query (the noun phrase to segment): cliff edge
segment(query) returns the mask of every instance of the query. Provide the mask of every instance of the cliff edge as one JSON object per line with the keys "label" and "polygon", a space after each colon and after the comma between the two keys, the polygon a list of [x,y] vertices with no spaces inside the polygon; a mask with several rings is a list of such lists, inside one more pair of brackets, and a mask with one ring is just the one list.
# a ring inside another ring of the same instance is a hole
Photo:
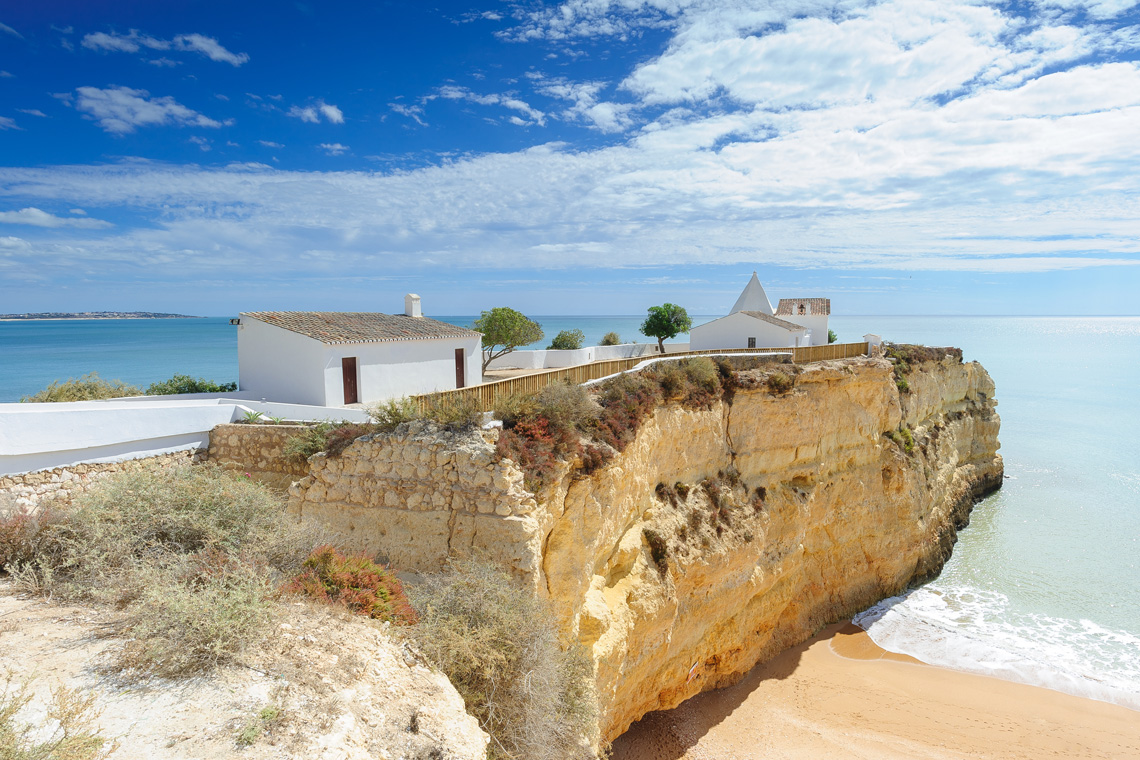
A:
{"label": "cliff edge", "polygon": [[982,366],[945,351],[912,359],[902,383],[890,359],[866,357],[812,364],[797,370],[792,387],[773,390],[770,367],[739,372],[735,388],[701,409],[666,403],[654,410],[625,449],[592,473],[578,461],[567,462],[535,493],[515,462],[495,456],[494,430],[454,435],[422,422],[402,426],[395,434],[362,437],[339,457],[313,456],[309,475],[291,488],[290,511],[329,526],[350,546],[381,554],[403,569],[433,571],[449,556],[480,552],[513,569],[553,602],[564,632],[592,649],[603,737],[612,740],[645,713],[671,707],[704,690],[731,684],[756,664],[806,639],[827,623],[839,620],[939,573],[977,498],[1001,486],[1002,474],[994,384]]}

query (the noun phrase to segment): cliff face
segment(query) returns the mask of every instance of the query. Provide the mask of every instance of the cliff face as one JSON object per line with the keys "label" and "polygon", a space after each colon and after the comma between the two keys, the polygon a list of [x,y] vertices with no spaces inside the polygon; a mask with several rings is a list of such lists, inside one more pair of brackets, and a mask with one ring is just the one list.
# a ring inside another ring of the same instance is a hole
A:
{"label": "cliff face", "polygon": [[[694,694],[735,681],[752,666],[809,637],[823,625],[849,615],[940,571],[976,497],[1001,485],[993,382],[979,364],[959,364],[955,358],[912,365],[908,394],[899,394],[887,360],[862,358],[806,366],[790,392],[775,395],[765,387],[742,389],[704,411],[662,406],[645,422],[631,446],[600,470],[588,476],[570,468],[537,496],[522,489],[522,474],[508,461],[495,463],[490,440],[475,434],[460,440],[421,427],[356,442],[337,461],[315,457],[311,475],[292,489],[292,511],[319,520],[361,548],[382,553],[407,569],[432,570],[448,555],[480,551],[512,568],[553,601],[565,632],[593,649],[604,737],[613,738],[648,711],[673,707]],[[901,428],[913,429],[912,452],[884,435]]]}
{"label": "cliff face", "polygon": [[[940,571],[976,497],[1001,485],[1002,470],[992,381],[979,364],[921,364],[910,376],[911,394],[899,395],[888,362],[868,359],[812,365],[798,377],[793,392],[774,396],[766,390],[738,391],[732,401],[698,413],[670,406],[659,410],[612,468],[559,486],[545,503],[553,521],[541,557],[547,593],[558,602],[568,628],[593,647],[606,734],[613,738],[646,712],[672,707],[698,692],[732,683],[752,666],[811,636],[820,626],[847,616]],[[910,454],[883,435],[901,426],[913,427],[915,446]]]}

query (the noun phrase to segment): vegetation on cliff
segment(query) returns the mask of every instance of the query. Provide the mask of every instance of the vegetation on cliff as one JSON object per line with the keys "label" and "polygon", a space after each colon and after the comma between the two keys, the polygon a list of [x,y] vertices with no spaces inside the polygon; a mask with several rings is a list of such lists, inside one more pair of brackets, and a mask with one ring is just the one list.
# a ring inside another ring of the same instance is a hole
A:
{"label": "vegetation on cliff", "polygon": [[597,707],[592,687],[592,660],[579,644],[560,645],[557,625],[549,605],[493,565],[480,560],[455,561],[442,573],[430,576],[412,590],[412,598],[420,613],[420,622],[408,631],[420,650],[448,676],[492,740],[488,753],[489,760],[575,760],[595,757],[590,746],[598,741]]}
{"label": "vegetation on cliff", "polygon": [[[624,451],[656,408],[664,404],[676,403],[687,409],[707,409],[721,399],[729,399],[742,381],[732,363],[724,359],[713,360],[705,357],[689,357],[678,360],[658,362],[639,372],[626,372],[590,388],[565,383],[549,386],[536,394],[514,396],[501,403],[494,413],[504,424],[497,445],[498,455],[516,462],[528,476],[528,488],[539,489],[558,471],[558,463],[572,461],[581,474],[587,475],[603,466],[616,454]],[[759,381],[779,393],[789,392],[794,384],[794,369],[785,366],[786,371],[766,372]],[[738,360],[741,366],[755,366],[754,359]]]}

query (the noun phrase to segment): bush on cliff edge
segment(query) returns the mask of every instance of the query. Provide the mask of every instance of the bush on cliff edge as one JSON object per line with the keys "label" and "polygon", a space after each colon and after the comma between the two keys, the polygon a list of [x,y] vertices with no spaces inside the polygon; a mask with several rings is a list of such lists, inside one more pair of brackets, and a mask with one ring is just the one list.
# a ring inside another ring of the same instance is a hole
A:
{"label": "bush on cliff edge", "polygon": [[420,621],[408,631],[420,650],[447,675],[466,702],[467,708],[492,738],[488,753],[489,760],[570,760],[593,757],[590,745],[598,740],[596,700],[592,691],[592,662],[581,645],[560,646],[556,625],[548,605],[503,572],[483,560],[454,561],[442,574],[428,576],[423,583],[409,590]]}

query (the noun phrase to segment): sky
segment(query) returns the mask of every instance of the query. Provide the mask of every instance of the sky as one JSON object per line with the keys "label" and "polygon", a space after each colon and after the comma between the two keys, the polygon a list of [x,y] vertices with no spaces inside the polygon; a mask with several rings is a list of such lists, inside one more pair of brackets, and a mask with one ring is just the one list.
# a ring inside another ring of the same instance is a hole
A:
{"label": "sky", "polygon": [[833,314],[1140,314],[1140,0],[569,0],[565,2],[347,2],[87,0],[0,0],[0,312],[138,310],[225,316],[255,310],[401,311],[405,292],[420,293],[426,314],[461,315],[506,305],[534,314],[638,314],[666,300],[696,314],[725,314],[755,270],[771,297],[831,297]]}

